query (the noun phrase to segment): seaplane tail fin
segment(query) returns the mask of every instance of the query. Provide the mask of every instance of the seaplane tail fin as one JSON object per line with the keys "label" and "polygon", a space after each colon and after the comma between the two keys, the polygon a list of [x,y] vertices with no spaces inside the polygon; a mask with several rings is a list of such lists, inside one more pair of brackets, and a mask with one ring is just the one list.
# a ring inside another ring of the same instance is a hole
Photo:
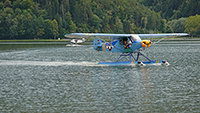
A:
{"label": "seaplane tail fin", "polygon": [[102,51],[102,47],[103,43],[101,39],[94,39],[93,42],[93,48],[98,51]]}

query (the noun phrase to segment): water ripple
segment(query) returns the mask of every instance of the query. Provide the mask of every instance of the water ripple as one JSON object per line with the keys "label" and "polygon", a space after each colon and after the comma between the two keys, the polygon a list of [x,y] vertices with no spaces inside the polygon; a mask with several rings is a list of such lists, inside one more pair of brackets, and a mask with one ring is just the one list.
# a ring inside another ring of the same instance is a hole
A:
{"label": "water ripple", "polygon": [[171,64],[167,66],[133,67],[123,66],[115,66],[111,67],[105,66],[95,66],[96,62],[103,61],[112,61],[117,58],[120,54],[113,54],[95,51],[91,48],[66,47],[65,45],[51,45],[45,46],[33,45],[27,49],[27,45],[21,46],[17,49],[17,44],[12,50],[11,46],[8,50],[1,49],[0,54],[0,82],[1,86],[0,91],[0,111],[3,112],[199,112],[200,110],[199,104],[200,96],[200,85],[199,70],[200,54],[199,45],[173,45],[161,44],[156,46],[153,46],[144,53],[153,60],[166,60]]}

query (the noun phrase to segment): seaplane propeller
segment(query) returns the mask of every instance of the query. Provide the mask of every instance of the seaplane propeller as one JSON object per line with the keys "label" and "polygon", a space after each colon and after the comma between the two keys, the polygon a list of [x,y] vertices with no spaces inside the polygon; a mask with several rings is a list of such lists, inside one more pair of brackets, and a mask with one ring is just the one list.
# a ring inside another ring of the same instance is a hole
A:
{"label": "seaplane propeller", "polygon": [[142,47],[147,48],[145,47],[149,48],[151,46],[152,42],[149,40],[145,40],[141,41],[141,43]]}

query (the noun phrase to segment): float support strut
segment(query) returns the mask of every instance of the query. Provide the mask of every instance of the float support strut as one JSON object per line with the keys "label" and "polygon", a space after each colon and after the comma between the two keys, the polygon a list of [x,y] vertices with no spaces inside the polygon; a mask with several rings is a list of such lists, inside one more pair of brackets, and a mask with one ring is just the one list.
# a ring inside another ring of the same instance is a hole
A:
{"label": "float support strut", "polygon": [[136,61],[140,60],[139,59],[140,54],[141,55],[148,60],[151,61],[150,59],[143,54],[139,52],[138,52]]}

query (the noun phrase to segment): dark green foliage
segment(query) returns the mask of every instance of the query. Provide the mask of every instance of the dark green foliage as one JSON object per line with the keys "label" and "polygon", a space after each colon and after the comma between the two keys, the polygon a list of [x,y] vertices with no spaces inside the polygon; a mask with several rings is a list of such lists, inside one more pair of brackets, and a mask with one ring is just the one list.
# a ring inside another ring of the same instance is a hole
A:
{"label": "dark green foliage", "polygon": [[195,15],[197,16],[191,16],[186,20],[185,29],[186,27],[185,32],[191,33],[189,34],[192,36],[200,36],[200,15]]}
{"label": "dark green foliage", "polygon": [[[179,33],[184,32],[190,33],[190,35],[195,36],[199,36],[199,30],[198,23],[199,21],[197,20],[200,18],[196,15],[200,15],[200,0],[136,0],[140,3],[148,7],[156,12],[160,12],[159,13],[162,17],[168,21],[166,26],[160,25],[163,26],[160,30],[161,32],[165,32],[165,29],[167,33],[171,32],[175,32]],[[198,19],[196,19],[195,18],[199,18]],[[160,23],[163,24],[163,22]],[[186,18],[189,17],[188,19]]]}
{"label": "dark green foliage", "polygon": [[[171,3],[167,6],[163,7],[167,2],[163,0],[154,0],[155,3],[150,0],[131,0],[66,0],[0,0],[0,39],[23,39],[44,38],[48,39],[53,38],[63,37],[65,34],[75,32],[96,32],[94,31],[109,33],[146,33],[173,32],[170,26],[166,24],[166,20],[164,20],[160,17],[174,18],[178,18],[182,16],[187,16],[193,14],[193,12],[198,13],[200,10],[194,10],[198,7],[194,4],[189,1],[183,0],[184,2],[177,0],[177,4],[173,4]],[[182,8],[185,11],[191,12],[189,14],[184,12],[177,11]],[[139,3],[143,3],[148,6],[155,11],[150,11],[152,10]],[[189,10],[188,4],[190,5],[194,5],[193,9]],[[165,13],[155,13],[160,11]],[[158,8],[154,6],[156,4]],[[168,12],[164,12],[165,9]],[[173,9],[178,6],[180,7]],[[200,3],[197,1],[198,5]]]}
{"label": "dark green foliage", "polygon": [[164,18],[168,20],[178,19],[182,17],[196,16],[194,15],[199,14],[200,14],[200,0],[136,0],[138,1],[146,6],[147,6],[153,10],[157,12],[161,12],[160,13],[163,19]]}
{"label": "dark green foliage", "polygon": [[175,33],[183,33],[185,30],[185,21],[188,19],[186,18],[182,18],[178,19],[177,21],[177,19],[170,21],[167,23],[170,27],[171,25],[171,27]]}

